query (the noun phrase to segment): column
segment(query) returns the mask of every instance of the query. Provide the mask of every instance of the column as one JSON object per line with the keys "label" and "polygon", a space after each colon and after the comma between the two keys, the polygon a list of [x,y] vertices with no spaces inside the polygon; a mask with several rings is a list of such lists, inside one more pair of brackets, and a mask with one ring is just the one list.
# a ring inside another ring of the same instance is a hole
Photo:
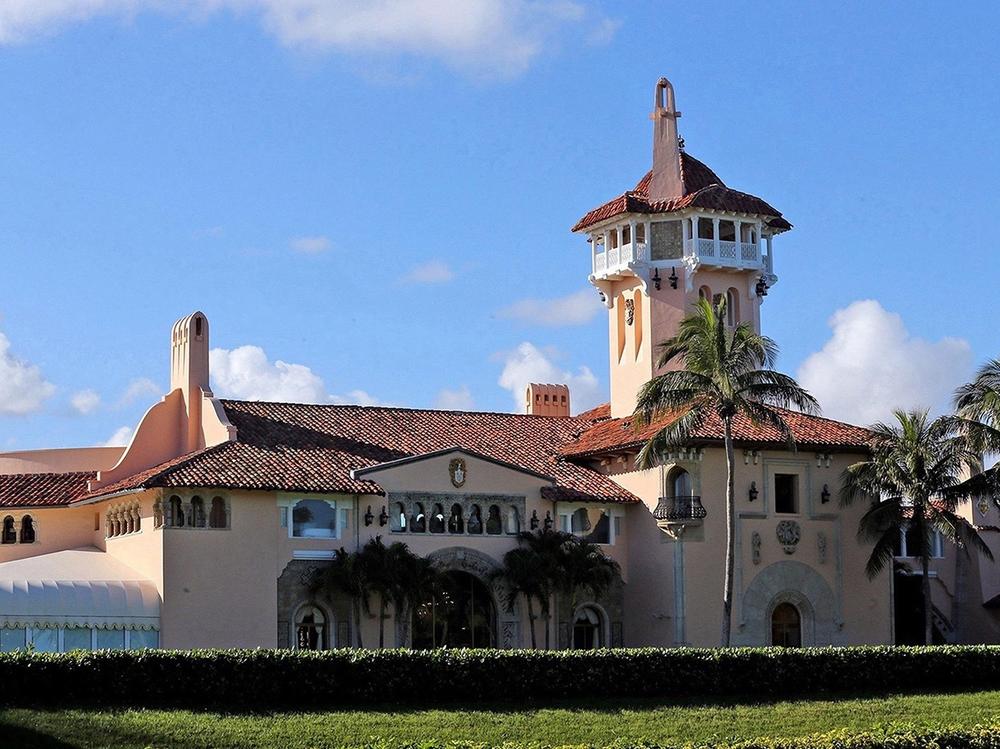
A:
{"label": "column", "polygon": [[720,258],[720,219],[716,217],[712,219],[713,223],[714,255],[716,259]]}
{"label": "column", "polygon": [[683,525],[677,529],[674,544],[673,570],[674,574],[674,646],[680,646],[686,644],[685,621],[684,559],[683,546]]}
{"label": "column", "polygon": [[736,253],[735,258],[738,264],[742,265],[744,261],[742,251],[742,238],[741,234],[742,228],[742,222],[737,219],[734,222],[735,233],[734,236],[736,244],[735,249]]}

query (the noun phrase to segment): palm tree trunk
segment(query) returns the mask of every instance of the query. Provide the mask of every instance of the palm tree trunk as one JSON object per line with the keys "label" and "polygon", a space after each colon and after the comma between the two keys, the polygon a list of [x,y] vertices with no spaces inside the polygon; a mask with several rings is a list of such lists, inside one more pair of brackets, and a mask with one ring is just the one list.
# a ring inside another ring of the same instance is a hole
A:
{"label": "palm tree trunk", "polygon": [[726,459],[727,463],[726,516],[726,539],[725,572],[723,595],[723,610],[721,640],[721,647],[729,647],[731,636],[732,594],[734,571],[734,517],[735,513],[734,480],[734,454],[731,417],[724,417]]}
{"label": "palm tree trunk", "polygon": [[384,649],[384,636],[385,622],[387,615],[387,603],[385,595],[380,595],[379,627],[379,650]]}
{"label": "palm tree trunk", "polygon": [[531,595],[526,595],[527,606],[532,650],[537,649],[537,642],[535,628],[535,618],[533,606],[533,600]]}
{"label": "palm tree trunk", "polygon": [[361,605],[360,601],[356,596],[352,600],[352,614],[354,619],[355,637],[356,645],[359,649],[363,648],[363,644],[361,627],[362,627]]}
{"label": "palm tree trunk", "polygon": [[932,612],[932,605],[929,572],[929,560],[926,548],[921,555],[921,563],[923,576],[922,583],[922,593],[924,605],[924,618],[925,644],[929,645],[933,644]]}

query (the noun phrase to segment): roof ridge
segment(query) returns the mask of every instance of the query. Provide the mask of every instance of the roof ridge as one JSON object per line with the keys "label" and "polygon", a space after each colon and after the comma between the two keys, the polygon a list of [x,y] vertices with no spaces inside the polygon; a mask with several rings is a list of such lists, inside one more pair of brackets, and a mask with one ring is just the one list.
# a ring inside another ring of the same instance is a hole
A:
{"label": "roof ridge", "polygon": [[300,407],[312,407],[326,409],[357,409],[373,411],[402,411],[418,413],[431,413],[483,415],[535,419],[543,419],[552,421],[567,420],[579,420],[578,416],[572,416],[561,417],[536,414],[522,414],[513,412],[477,410],[444,409],[398,406],[324,403],[301,403],[285,401],[258,401],[223,398],[219,400],[224,404],[228,403],[243,404],[261,404]]}

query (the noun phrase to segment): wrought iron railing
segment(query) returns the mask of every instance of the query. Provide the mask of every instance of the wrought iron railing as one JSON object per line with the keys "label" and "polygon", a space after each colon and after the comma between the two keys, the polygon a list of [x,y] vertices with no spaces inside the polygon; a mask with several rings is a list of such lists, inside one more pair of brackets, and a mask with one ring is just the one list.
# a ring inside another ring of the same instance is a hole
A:
{"label": "wrought iron railing", "polygon": [[707,514],[699,496],[693,495],[685,495],[681,496],[662,497],[653,513],[655,519],[659,521],[664,520],[670,521],[699,520],[705,518]]}

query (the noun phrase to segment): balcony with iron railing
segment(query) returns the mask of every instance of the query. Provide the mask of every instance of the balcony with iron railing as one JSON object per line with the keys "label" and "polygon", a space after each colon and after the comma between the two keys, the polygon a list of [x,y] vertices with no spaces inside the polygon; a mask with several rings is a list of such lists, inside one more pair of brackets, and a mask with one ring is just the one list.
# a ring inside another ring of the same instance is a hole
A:
{"label": "balcony with iron railing", "polygon": [[702,504],[700,495],[675,496],[661,497],[657,506],[652,513],[658,524],[698,523],[706,517],[707,512]]}

